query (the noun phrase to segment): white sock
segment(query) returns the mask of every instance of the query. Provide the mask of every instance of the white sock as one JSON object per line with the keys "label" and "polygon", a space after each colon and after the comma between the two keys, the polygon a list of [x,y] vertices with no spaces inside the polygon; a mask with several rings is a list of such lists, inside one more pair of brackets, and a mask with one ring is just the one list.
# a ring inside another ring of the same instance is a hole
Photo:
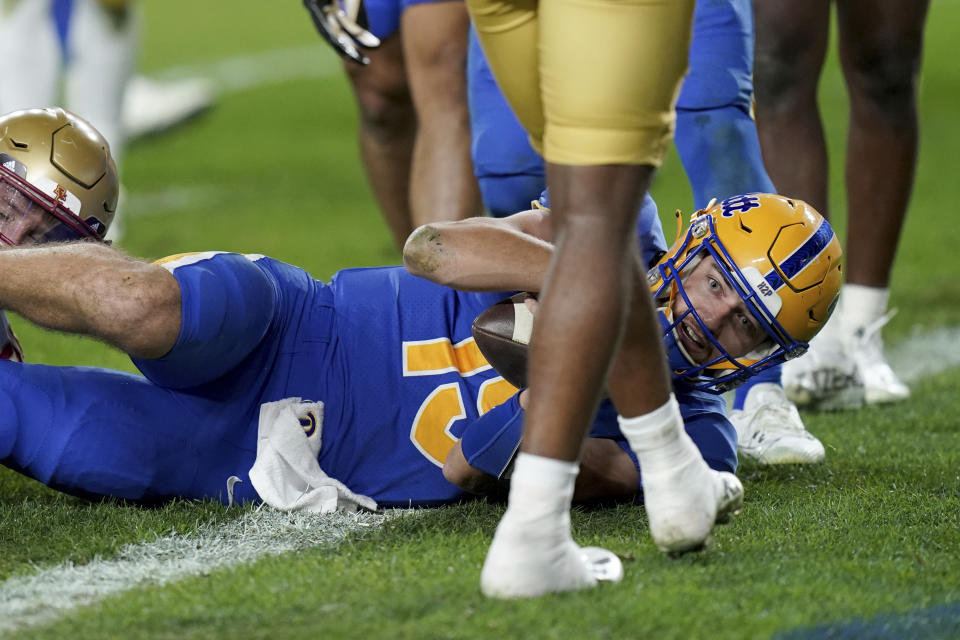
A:
{"label": "white sock", "polygon": [[575,480],[579,470],[579,464],[521,452],[517,457],[511,479],[508,508],[503,520],[509,519],[511,524],[526,524],[559,522],[567,519],[572,499]]}
{"label": "white sock", "polygon": [[8,12],[6,5],[0,16],[0,114],[20,109],[55,106],[61,67],[61,49],[53,21],[50,15],[50,2],[42,0],[29,0],[14,3]]}
{"label": "white sock", "polygon": [[[513,472],[508,507],[496,531],[481,573],[481,589],[485,595],[506,598],[538,596],[550,592],[575,590],[595,585],[598,578],[591,563],[572,539],[570,531],[570,505],[579,464],[520,452]],[[609,562],[612,554],[601,550]]]}
{"label": "white sock", "polygon": [[838,312],[841,317],[843,327],[849,332],[868,325],[880,318],[886,313],[889,297],[889,288],[871,287],[853,284],[844,284],[841,290],[840,302]]}
{"label": "white sock", "polygon": [[699,457],[699,452],[689,437],[685,437],[684,424],[675,396],[671,393],[669,400],[661,407],[647,414],[631,418],[618,417],[620,428],[640,462],[642,473],[655,473],[661,470],[670,470],[688,462],[692,456]]}

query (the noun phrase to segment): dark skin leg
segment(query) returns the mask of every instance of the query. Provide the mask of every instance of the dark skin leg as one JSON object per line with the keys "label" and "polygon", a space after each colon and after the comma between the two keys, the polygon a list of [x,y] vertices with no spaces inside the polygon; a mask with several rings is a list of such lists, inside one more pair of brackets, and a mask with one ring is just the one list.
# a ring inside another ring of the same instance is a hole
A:
{"label": "dark skin leg", "polygon": [[359,144],[364,166],[376,200],[397,246],[401,247],[413,228],[410,200],[410,180],[414,146],[417,130],[417,120],[407,81],[400,35],[394,34],[383,41],[381,47],[367,52],[371,63],[365,67],[351,62],[344,63],[356,97],[359,113]]}
{"label": "dark skin leg", "polygon": [[627,386],[632,393],[615,393],[613,399],[620,413],[629,417],[647,413],[663,405],[669,397],[669,379],[650,297],[644,294],[631,298],[633,272],[636,258],[634,227],[639,201],[651,181],[653,170],[650,166],[568,166],[547,163],[547,178],[551,191],[555,251],[540,300],[530,352],[530,396],[522,450],[528,453],[568,461],[576,460],[594,412],[615,351],[620,342],[629,306],[637,308],[631,323],[629,356],[618,358],[618,366],[632,375]]}
{"label": "dark skin leg", "polygon": [[846,180],[849,223],[848,237],[857,241],[847,243],[847,281],[871,287],[887,287],[914,180],[918,142],[917,85],[921,61],[923,32],[928,6],[927,0],[907,2],[895,0],[841,0],[837,5],[841,63],[850,97],[850,125],[847,143]]}
{"label": "dark skin leg", "polygon": [[[916,163],[918,134],[916,88],[928,1],[902,2],[895,0],[839,0],[837,4],[840,56],[851,104],[846,166],[847,207],[849,214],[848,237],[858,241],[848,242],[845,261],[847,282],[874,287],[887,287],[913,183]],[[824,0],[800,3],[782,3],[771,0],[757,0],[754,4],[756,28],[755,86],[757,93],[757,121],[765,163],[769,174],[782,193],[802,198],[826,215],[828,170],[825,142],[816,101],[816,88],[825,55],[831,5]]]}
{"label": "dark skin leg", "polygon": [[817,103],[817,87],[828,44],[830,0],[807,0],[795,3],[785,3],[778,0],[754,0],[755,54],[754,81],[756,96],[756,117],[763,158],[768,174],[781,193],[804,199],[822,214],[827,216],[827,155],[823,128]]}

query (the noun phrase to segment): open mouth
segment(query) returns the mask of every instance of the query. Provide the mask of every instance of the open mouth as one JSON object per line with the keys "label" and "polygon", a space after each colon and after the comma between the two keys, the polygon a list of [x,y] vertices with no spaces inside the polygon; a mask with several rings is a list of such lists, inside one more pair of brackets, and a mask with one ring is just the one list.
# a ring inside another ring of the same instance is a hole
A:
{"label": "open mouth", "polygon": [[693,352],[705,352],[707,347],[705,338],[697,331],[685,320],[680,323],[678,329],[678,333],[687,350]]}

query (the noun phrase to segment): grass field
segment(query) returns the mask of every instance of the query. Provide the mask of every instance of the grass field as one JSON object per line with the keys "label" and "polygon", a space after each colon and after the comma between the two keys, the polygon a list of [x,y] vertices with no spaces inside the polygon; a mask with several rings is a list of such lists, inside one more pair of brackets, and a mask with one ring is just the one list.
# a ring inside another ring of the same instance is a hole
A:
{"label": "grass field", "polygon": [[[623,584],[528,602],[491,602],[478,593],[479,569],[502,507],[485,503],[364,518],[284,516],[203,503],[177,503],[154,509],[82,502],[0,468],[0,636],[17,638],[735,638],[960,638],[960,277],[957,159],[960,138],[955,43],[960,1],[932,0],[921,94],[922,138],[918,177],[893,281],[892,305],[901,310],[884,332],[903,369],[922,357],[927,368],[914,367],[913,398],[901,405],[841,414],[805,414],[807,425],[828,446],[826,464],[772,469],[743,464],[740,474],[747,491],[745,510],[731,525],[717,529],[710,549],[675,560],[654,549],[641,508],[627,507],[575,511],[572,524],[578,542],[609,547],[626,560]],[[155,75],[211,74],[224,90],[214,110],[179,130],[132,145],[123,162],[127,202],[126,250],[150,258],[192,250],[220,249],[264,253],[305,267],[321,279],[344,267],[395,263],[399,260],[365,183],[356,152],[354,104],[336,58],[319,42],[299,2],[232,1],[226,15],[223,3],[168,0],[144,4],[147,17],[142,69]],[[13,319],[30,361],[54,364],[87,364],[132,370],[129,359],[92,341],[45,333]],[[833,219],[843,234],[842,146],[846,129],[846,98],[834,60],[822,83],[822,102],[831,142]],[[663,212],[689,207],[690,193],[676,156],[669,158],[653,190]]]}

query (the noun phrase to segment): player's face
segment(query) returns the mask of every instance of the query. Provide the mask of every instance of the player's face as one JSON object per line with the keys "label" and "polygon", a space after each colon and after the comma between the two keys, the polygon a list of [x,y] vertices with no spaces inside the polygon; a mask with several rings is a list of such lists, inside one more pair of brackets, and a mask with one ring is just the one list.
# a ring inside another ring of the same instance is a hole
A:
{"label": "player's face", "polygon": [[[683,285],[691,304],[705,325],[728,354],[735,358],[741,357],[754,350],[768,337],[766,333],[748,309],[744,301],[722,274],[713,257],[708,255],[701,260],[683,280]],[[688,315],[676,330],[677,337],[690,357],[699,365],[720,355],[714,344],[705,337],[701,328],[693,317]],[[689,309],[681,296],[677,296],[673,303],[674,318],[679,317]]]}
{"label": "player's face", "polygon": [[15,245],[37,244],[43,241],[44,234],[59,223],[57,219],[45,211],[17,190],[13,185],[0,182],[0,240]]}

